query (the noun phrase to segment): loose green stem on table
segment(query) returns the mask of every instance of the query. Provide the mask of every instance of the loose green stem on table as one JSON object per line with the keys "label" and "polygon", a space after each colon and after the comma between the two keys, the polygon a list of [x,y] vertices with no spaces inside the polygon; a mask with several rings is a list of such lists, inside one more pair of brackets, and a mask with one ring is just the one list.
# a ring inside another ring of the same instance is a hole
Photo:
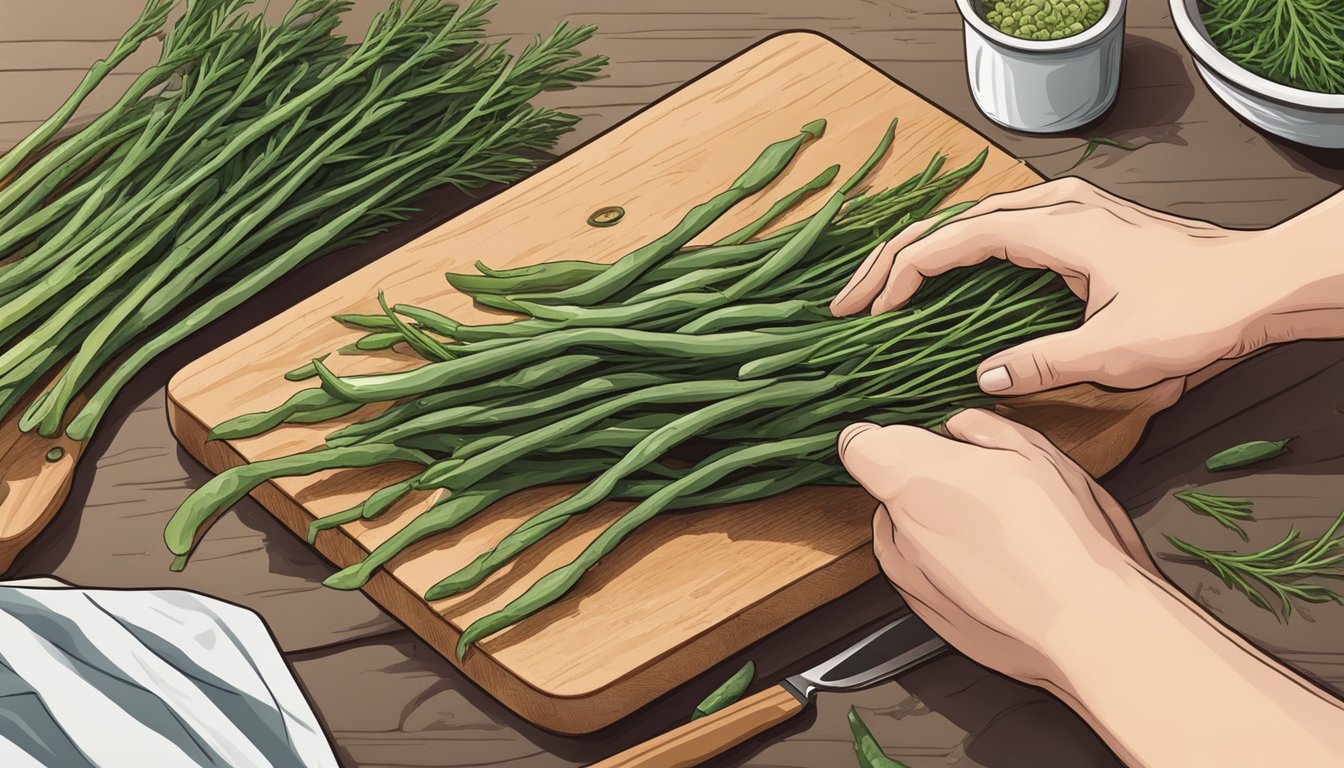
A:
{"label": "loose green stem on table", "polygon": [[[1284,623],[1292,616],[1294,598],[1307,603],[1344,603],[1344,596],[1331,587],[1308,579],[1344,579],[1344,535],[1338,535],[1344,516],[1342,511],[1325,532],[1314,540],[1302,541],[1299,531],[1292,529],[1276,544],[1256,552],[1244,553],[1204,550],[1173,536],[1164,534],[1165,538],[1180,552],[1213,571],[1228,587],[1241,592],[1256,605],[1272,612]],[[1277,599],[1277,605],[1271,604],[1261,589]]]}

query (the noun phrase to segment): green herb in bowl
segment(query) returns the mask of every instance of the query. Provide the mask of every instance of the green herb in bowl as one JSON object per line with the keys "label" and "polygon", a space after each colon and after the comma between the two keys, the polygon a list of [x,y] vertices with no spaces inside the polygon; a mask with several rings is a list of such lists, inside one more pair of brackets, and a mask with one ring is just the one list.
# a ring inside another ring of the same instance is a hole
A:
{"label": "green herb in bowl", "polygon": [[1106,0],[997,0],[992,3],[985,2],[984,7],[986,21],[997,30],[1011,36],[1028,40],[1058,40],[1076,35],[1095,25],[1103,16],[1107,7]]}
{"label": "green herb in bowl", "polygon": [[1303,2],[1299,0],[1201,0],[1199,6],[1201,19],[1210,39],[1218,50],[1236,64],[1257,75],[1286,86],[1327,94],[1344,94],[1344,2]]}

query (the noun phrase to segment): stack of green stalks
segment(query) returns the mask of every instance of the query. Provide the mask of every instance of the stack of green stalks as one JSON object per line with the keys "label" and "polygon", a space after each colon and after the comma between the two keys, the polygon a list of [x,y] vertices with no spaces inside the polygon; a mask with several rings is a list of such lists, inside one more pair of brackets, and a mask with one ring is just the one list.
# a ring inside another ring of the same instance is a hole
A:
{"label": "stack of green stalks", "polygon": [[[670,511],[762,499],[808,484],[852,485],[836,459],[837,432],[854,420],[934,426],[956,407],[985,402],[975,383],[976,364],[987,355],[1032,336],[1070,327],[1081,319],[1080,303],[1050,275],[1003,264],[960,270],[928,282],[908,308],[876,316],[833,318],[826,306],[872,249],[913,222],[934,215],[946,198],[981,167],[984,153],[965,166],[943,173],[944,156],[935,156],[923,171],[893,188],[871,193],[858,189],[894,141],[894,121],[873,155],[808,218],[765,234],[776,218],[833,181],[840,169],[834,165],[746,226],[708,246],[688,245],[726,212],[770,184],[825,124],[820,120],[770,147],[726,190],[690,210],[673,230],[611,264],[566,260],[499,272],[478,264],[480,275],[448,275],[452,285],[484,304],[527,316],[497,325],[465,325],[425,308],[381,303],[382,313],[336,318],[367,333],[359,343],[368,350],[403,343],[428,362],[405,372],[338,377],[320,359],[288,375],[319,380],[272,411],[241,416],[216,427],[212,437],[234,440],[289,423],[319,421],[375,403],[389,403],[378,415],[335,430],[320,449],[239,467],[212,479],[184,503],[166,529],[167,544],[183,560],[214,517],[269,478],[402,462],[417,466],[414,476],[379,490],[359,506],[314,522],[310,534],[376,516],[413,491],[439,491],[438,500],[360,562],[329,577],[328,586],[354,590],[409,545],[461,525],[501,499],[526,488],[583,482],[581,490],[526,521],[487,552],[427,590],[430,601],[471,590],[516,556],[607,498],[638,502],[568,564],[544,576],[504,608],[469,625],[457,651],[534,613],[567,593],[583,575],[643,523]],[[959,204],[942,210],[938,221],[965,209]]]}
{"label": "stack of green stalks", "polygon": [[[527,103],[536,95],[591,80],[604,62],[580,57],[575,49],[593,30],[563,26],[513,55],[484,36],[491,0],[448,6],[437,0],[397,0],[375,18],[361,43],[351,44],[336,29],[350,4],[341,0],[298,0],[277,23],[248,12],[249,0],[189,0],[174,25],[167,21],[178,0],[152,0],[104,61],[97,62],[58,111],[0,159],[0,323],[0,421],[23,405],[19,428],[88,439],[119,389],[157,355],[300,265],[376,234],[410,215],[415,198],[442,184],[468,189],[515,179],[531,170],[577,118]],[[161,55],[106,112],[72,136],[59,136],[91,92],[152,37],[162,40]],[[91,383],[98,385],[86,403],[75,410],[75,397]]]}

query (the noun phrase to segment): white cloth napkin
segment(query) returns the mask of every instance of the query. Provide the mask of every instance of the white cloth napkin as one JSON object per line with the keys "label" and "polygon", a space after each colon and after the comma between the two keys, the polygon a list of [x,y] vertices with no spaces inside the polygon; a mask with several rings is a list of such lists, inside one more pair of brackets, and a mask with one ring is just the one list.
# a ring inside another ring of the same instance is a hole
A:
{"label": "white cloth napkin", "polygon": [[260,618],[249,610],[187,591],[80,589],[49,580],[0,583],[0,766],[58,768],[188,768],[224,766],[231,768],[324,768],[338,765],[327,738]]}

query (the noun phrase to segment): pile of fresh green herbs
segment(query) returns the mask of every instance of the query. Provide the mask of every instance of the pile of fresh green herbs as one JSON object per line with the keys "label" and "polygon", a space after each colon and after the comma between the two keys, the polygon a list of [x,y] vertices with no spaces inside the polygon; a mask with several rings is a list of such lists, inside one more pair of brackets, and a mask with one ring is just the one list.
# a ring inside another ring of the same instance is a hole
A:
{"label": "pile of fresh green herbs", "polygon": [[[350,43],[335,30],[351,4],[345,0],[298,0],[277,23],[248,12],[251,0],[190,0],[174,25],[166,21],[178,0],[149,0],[138,19],[53,116],[0,158],[0,225],[0,419],[28,403],[19,421],[22,430],[86,440],[126,381],[160,353],[298,266],[378,233],[407,217],[417,196],[442,184],[467,189],[513,180],[535,168],[541,155],[575,124],[575,117],[528,103],[541,92],[570,88],[595,76],[604,60],[577,54],[593,29],[563,26],[514,55],[483,37],[493,0],[471,0],[460,7],[435,0],[397,0],[376,16],[361,43]],[[162,40],[162,54],[101,117],[71,136],[59,136],[90,94],[118,66],[153,37]],[[97,389],[66,425],[78,394],[93,383]]]}
{"label": "pile of fresh green herbs", "polygon": [[1200,6],[1202,21],[1214,45],[1234,63],[1258,75],[1290,87],[1329,94],[1344,94],[1344,4],[1336,0],[1201,0]]}
{"label": "pile of fresh green herbs", "polygon": [[[381,313],[336,318],[367,333],[360,344],[369,350],[403,342],[428,362],[409,371],[341,377],[319,359],[288,376],[319,380],[270,412],[240,416],[216,427],[211,437],[231,439],[255,435],[281,424],[333,418],[373,403],[389,404],[380,414],[332,431],[320,449],[234,468],[212,479],[185,501],[168,525],[164,538],[181,566],[212,520],[253,488],[272,478],[343,468],[399,463],[416,467],[413,477],[379,490],[359,506],[315,521],[310,534],[379,515],[414,490],[439,492],[438,500],[359,562],[326,579],[333,588],[357,589],[408,545],[463,524],[503,497],[529,487],[582,482],[581,490],[529,519],[489,550],[427,591],[426,599],[442,599],[471,589],[570,520],[609,498],[637,501],[568,564],[546,575],[503,608],[469,625],[456,652],[554,603],[642,523],[669,511],[766,498],[806,484],[853,484],[836,458],[836,435],[854,419],[934,426],[956,407],[987,402],[976,385],[975,368],[985,356],[1034,336],[1077,326],[1081,304],[1053,275],[1000,263],[962,269],[929,281],[907,308],[881,315],[834,318],[826,307],[871,251],[911,223],[935,215],[948,196],[981,167],[984,152],[963,167],[944,172],[942,154],[905,182],[879,192],[859,189],[894,141],[895,121],[867,161],[811,216],[763,235],[778,216],[837,177],[834,165],[749,224],[709,245],[689,244],[729,210],[768,186],[826,125],[819,120],[770,146],[724,191],[691,209],[672,230],[609,265],[575,260],[449,276],[450,283],[486,305],[519,313],[526,319],[494,325],[465,325],[426,308],[380,303]],[[943,218],[965,209],[965,204],[941,209]]]}

